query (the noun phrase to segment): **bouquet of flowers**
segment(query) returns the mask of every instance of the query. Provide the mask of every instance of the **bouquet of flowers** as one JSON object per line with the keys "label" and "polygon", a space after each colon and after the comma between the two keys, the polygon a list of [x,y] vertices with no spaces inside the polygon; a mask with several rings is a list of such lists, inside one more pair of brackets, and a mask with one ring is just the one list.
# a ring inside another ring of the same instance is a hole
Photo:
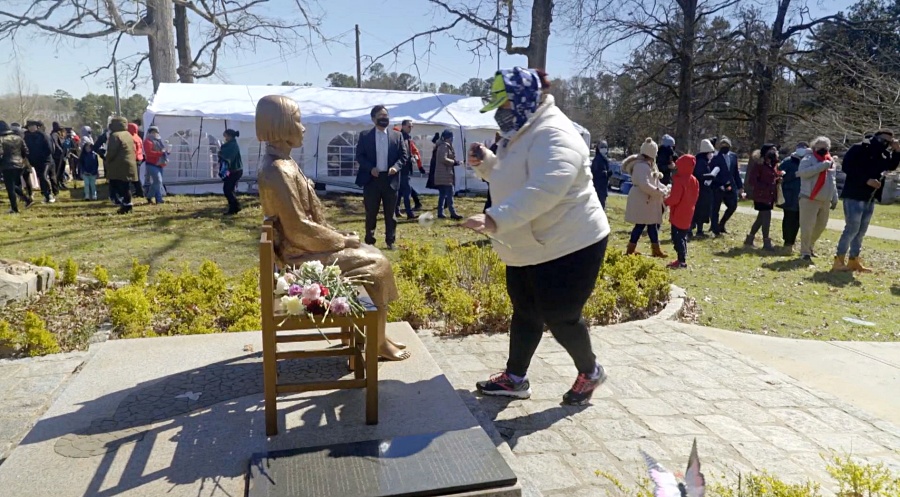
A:
{"label": "bouquet of flowers", "polygon": [[286,267],[279,273],[275,274],[276,281],[275,296],[280,298],[281,308],[287,315],[306,316],[315,322],[317,316],[321,316],[321,323],[330,315],[339,316],[361,316],[366,311],[358,298],[358,286],[367,282],[359,278],[343,276],[339,267],[335,265],[326,266],[318,261],[311,261],[298,266]]}

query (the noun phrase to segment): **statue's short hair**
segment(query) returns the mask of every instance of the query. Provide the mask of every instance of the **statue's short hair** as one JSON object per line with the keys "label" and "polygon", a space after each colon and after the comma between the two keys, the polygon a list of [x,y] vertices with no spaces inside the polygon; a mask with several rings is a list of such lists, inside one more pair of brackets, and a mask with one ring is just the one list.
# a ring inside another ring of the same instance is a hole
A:
{"label": "statue's short hair", "polygon": [[271,143],[287,143],[294,148],[301,147],[305,129],[301,123],[301,113],[298,105],[294,100],[284,96],[270,95],[262,98],[257,104],[255,121],[257,140]]}

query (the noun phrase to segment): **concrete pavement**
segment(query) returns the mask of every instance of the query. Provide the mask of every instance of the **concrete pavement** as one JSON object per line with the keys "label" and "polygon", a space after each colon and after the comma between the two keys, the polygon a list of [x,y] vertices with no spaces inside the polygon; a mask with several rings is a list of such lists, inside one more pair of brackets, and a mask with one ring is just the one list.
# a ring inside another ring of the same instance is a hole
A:
{"label": "concrete pavement", "polygon": [[[900,230],[872,225],[870,225],[865,236],[889,240],[895,240],[900,241]],[[826,229],[837,231],[843,231],[845,224],[842,219],[829,219]],[[757,212],[751,207],[743,206],[739,206],[735,212],[748,215],[756,216]],[[783,212],[777,209],[772,211],[772,217],[779,220],[783,219]]]}

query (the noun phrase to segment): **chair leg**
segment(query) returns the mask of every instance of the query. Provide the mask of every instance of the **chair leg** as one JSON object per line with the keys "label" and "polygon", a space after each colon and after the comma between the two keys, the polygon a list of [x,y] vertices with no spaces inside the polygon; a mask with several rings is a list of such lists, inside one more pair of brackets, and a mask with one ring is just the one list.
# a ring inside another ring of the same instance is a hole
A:
{"label": "chair leg", "polygon": [[267,436],[274,436],[278,434],[277,408],[277,370],[276,347],[274,332],[267,332],[263,331],[263,338],[264,345],[263,352],[264,382],[264,404],[266,432]]}
{"label": "chair leg", "polygon": [[[356,339],[355,334],[355,330],[351,327],[341,327],[341,333],[345,335],[350,335],[341,339],[341,341],[343,346],[348,347],[352,350],[355,350]],[[348,360],[348,371],[355,371],[356,367],[355,361],[355,357],[351,355]]]}
{"label": "chair leg", "polygon": [[379,411],[378,400],[378,347],[379,339],[386,331],[386,322],[387,314],[386,309],[379,308],[374,326],[369,326],[366,330],[366,357],[365,361],[366,369],[366,423],[370,425],[378,423]]}

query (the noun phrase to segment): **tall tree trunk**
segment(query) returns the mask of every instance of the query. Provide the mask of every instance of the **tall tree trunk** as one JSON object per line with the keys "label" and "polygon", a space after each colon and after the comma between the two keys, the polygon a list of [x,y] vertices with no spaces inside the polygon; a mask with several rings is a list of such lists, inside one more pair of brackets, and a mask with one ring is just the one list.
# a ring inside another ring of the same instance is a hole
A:
{"label": "tall tree trunk", "polygon": [[175,60],[175,43],[173,14],[174,8],[172,0],[146,0],[147,10],[146,23],[150,31],[148,38],[149,59],[153,84],[154,92],[158,89],[160,83],[174,83],[178,81]]}
{"label": "tall tree trunk", "polygon": [[548,44],[550,33],[550,28],[552,21],[552,12],[554,5],[553,0],[534,0],[532,5],[531,26],[531,30],[527,56],[529,67],[545,70],[547,69],[547,56]]}
{"label": "tall tree trunk", "polygon": [[696,26],[696,16],[697,0],[685,0],[680,3],[683,10],[683,32],[680,42],[680,57],[679,94],[675,138],[676,142],[685,151],[692,150],[691,143],[693,92],[694,59]]}
{"label": "tall tree trunk", "polygon": [[194,79],[192,67],[192,55],[190,45],[189,20],[186,7],[182,5],[175,5],[174,10],[174,22],[178,63],[177,74],[181,83],[194,83]]}
{"label": "tall tree trunk", "polygon": [[768,123],[772,100],[772,96],[774,84],[772,66],[772,62],[767,62],[758,67],[757,77],[759,78],[757,90],[757,99],[756,112],[753,123],[753,127],[751,135],[753,140],[752,146],[756,149],[767,142],[768,127]]}

